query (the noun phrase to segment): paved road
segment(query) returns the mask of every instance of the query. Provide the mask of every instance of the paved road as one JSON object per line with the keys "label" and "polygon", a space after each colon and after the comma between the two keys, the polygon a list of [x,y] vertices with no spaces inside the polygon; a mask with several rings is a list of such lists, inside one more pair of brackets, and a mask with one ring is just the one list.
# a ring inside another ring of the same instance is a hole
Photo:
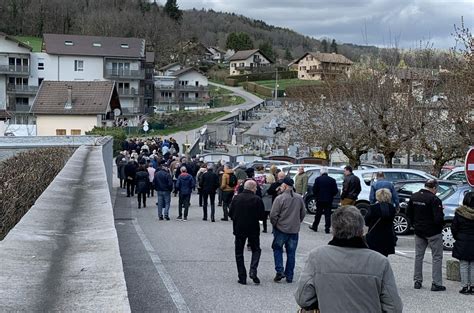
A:
{"label": "paved road", "polygon": [[[148,207],[137,210],[136,198],[126,198],[123,190],[116,188],[115,217],[132,311],[140,312],[295,312],[297,308],[293,296],[297,284],[277,283],[272,282],[275,273],[271,246],[272,234],[261,234],[262,256],[258,271],[262,284],[257,286],[250,282],[247,286],[237,284],[237,275],[234,257],[232,227],[231,223],[219,221],[222,214],[221,207],[217,207],[217,223],[201,221],[202,213],[197,204],[197,195],[193,195],[188,222],[176,221],[177,211],[177,198],[172,198],[171,221],[158,221],[154,198],[148,200]],[[428,290],[431,274],[430,258],[426,258],[426,262],[424,267],[426,287],[418,291],[413,290],[412,273],[414,252],[412,235],[399,238],[398,254],[389,257],[396,276],[398,287],[405,306],[405,312],[473,312],[473,297],[458,294],[458,282],[444,281],[449,291],[442,293],[433,293]],[[312,232],[306,227],[312,220],[312,216],[307,216],[300,235],[300,241],[297,254],[296,280],[310,250],[318,246],[327,244],[331,237],[325,234]],[[248,265],[251,252],[245,252],[245,257]]]}

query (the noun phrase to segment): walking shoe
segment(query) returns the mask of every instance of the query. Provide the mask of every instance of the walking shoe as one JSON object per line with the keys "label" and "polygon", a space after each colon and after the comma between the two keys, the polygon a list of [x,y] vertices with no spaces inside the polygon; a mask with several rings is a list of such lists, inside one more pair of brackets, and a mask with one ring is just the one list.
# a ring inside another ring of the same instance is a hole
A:
{"label": "walking shoe", "polygon": [[246,285],[246,280],[240,280],[239,278],[238,282],[239,284]]}
{"label": "walking shoe", "polygon": [[228,218],[221,218],[221,221],[228,221]]}
{"label": "walking shoe", "polygon": [[420,281],[415,281],[414,285],[414,289],[421,289],[422,287],[422,282]]}
{"label": "walking shoe", "polygon": [[288,279],[287,277],[286,281],[287,283],[291,283],[294,281],[292,279]]}
{"label": "walking shoe", "polygon": [[267,233],[267,230],[262,230],[262,233]]}
{"label": "walking shoe", "polygon": [[165,216],[165,220],[169,221],[171,219],[167,216]]}
{"label": "walking shoe", "polygon": [[446,287],[445,286],[437,285],[433,283],[431,287],[431,291],[445,291],[446,289]]}
{"label": "walking shoe", "polygon": [[274,282],[280,282],[284,277],[285,279],[285,275],[282,273],[277,273],[275,277],[274,278]]}
{"label": "walking shoe", "polygon": [[163,220],[163,216],[159,216],[159,220]]}
{"label": "walking shoe", "polygon": [[145,204],[144,202],[143,207],[146,208],[146,203]]}
{"label": "walking shoe", "polygon": [[470,289],[468,286],[464,286],[466,287],[462,287],[462,289],[458,292],[461,294],[467,295],[471,294]]}
{"label": "walking shoe", "polygon": [[183,220],[183,222],[186,222],[187,220],[186,216]]}
{"label": "walking shoe", "polygon": [[470,294],[474,295],[474,286],[470,286],[470,290],[469,288],[470,291]]}
{"label": "walking shoe", "polygon": [[249,277],[252,279],[255,284],[260,284],[260,280],[255,273],[249,273]]}
{"label": "walking shoe", "polygon": [[178,220],[182,220],[182,216],[178,216],[177,219]]}
{"label": "walking shoe", "polygon": [[201,220],[206,221],[207,221],[207,218],[204,218]]}
{"label": "walking shoe", "polygon": [[313,232],[317,232],[317,228],[313,228],[313,226],[311,225],[307,227],[310,228],[308,229],[315,231]]}
{"label": "walking shoe", "polygon": [[215,222],[215,219],[211,219],[211,222]]}
{"label": "walking shoe", "polygon": [[330,230],[325,230],[326,235],[327,234],[330,234]]}

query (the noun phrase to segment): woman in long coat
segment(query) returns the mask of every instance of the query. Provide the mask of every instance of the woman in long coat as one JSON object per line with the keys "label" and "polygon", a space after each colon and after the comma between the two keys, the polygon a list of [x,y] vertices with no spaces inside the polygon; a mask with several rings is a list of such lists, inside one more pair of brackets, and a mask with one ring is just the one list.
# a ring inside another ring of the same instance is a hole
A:
{"label": "woman in long coat", "polygon": [[456,209],[454,218],[451,227],[452,234],[455,240],[452,256],[460,261],[460,269],[462,289],[458,292],[462,294],[474,294],[474,213],[474,192],[469,192],[464,196],[463,205]]}
{"label": "woman in long coat", "polygon": [[365,218],[365,223],[369,228],[366,239],[369,248],[382,254],[385,256],[395,253],[395,245],[396,239],[393,230],[393,222],[396,212],[396,208],[391,202],[392,194],[387,188],[381,188],[376,193],[376,203],[371,205]]}
{"label": "woman in long coat", "polygon": [[124,157],[118,162],[117,167],[117,175],[120,182],[120,188],[126,188],[126,183],[125,166],[127,165],[127,161],[125,157]]}
{"label": "woman in long coat", "polygon": [[138,207],[140,210],[141,206],[141,201],[143,201],[143,207],[146,207],[146,196],[148,192],[149,188],[149,174],[147,170],[144,165],[140,165],[135,177],[136,187],[136,191],[138,199]]}

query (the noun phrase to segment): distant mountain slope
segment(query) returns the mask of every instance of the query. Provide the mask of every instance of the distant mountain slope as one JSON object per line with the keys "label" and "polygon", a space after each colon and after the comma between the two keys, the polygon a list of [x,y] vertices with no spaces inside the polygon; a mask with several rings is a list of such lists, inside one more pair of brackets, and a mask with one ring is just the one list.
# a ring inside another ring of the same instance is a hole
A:
{"label": "distant mountain slope", "polygon": [[[194,10],[184,11],[182,22],[178,24],[164,13],[163,7],[147,0],[51,0],[47,1],[27,0],[16,0],[0,5],[0,31],[15,36],[28,36],[41,37],[43,33],[53,33],[146,38],[154,47],[159,65],[170,61],[170,56],[176,53],[179,42],[184,42],[193,38],[197,39],[205,44],[225,48],[226,38],[232,32],[247,32],[254,42],[256,49],[261,43],[270,42],[280,58],[285,57],[285,50],[289,49],[294,58],[301,56],[304,52],[322,50],[320,41],[310,37],[299,34],[289,29],[269,25],[262,21],[254,20],[243,16],[230,13],[222,13],[209,10]],[[377,53],[379,49],[375,47],[358,46],[350,45],[339,45],[338,52],[342,53],[352,60],[356,62],[363,53]]]}

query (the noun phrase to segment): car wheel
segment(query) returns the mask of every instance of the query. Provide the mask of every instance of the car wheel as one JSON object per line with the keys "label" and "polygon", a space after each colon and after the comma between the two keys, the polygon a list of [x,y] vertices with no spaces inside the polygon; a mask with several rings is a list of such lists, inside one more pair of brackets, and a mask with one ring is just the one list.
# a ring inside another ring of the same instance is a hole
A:
{"label": "car wheel", "polygon": [[443,242],[443,246],[444,250],[452,251],[454,244],[455,241],[452,234],[451,229],[451,224],[447,224],[443,227],[442,234]]}
{"label": "car wheel", "polygon": [[315,198],[310,197],[306,202],[306,209],[309,214],[316,214],[316,202]]}
{"label": "car wheel", "polygon": [[368,213],[369,205],[370,204],[364,203],[360,203],[355,206],[359,209],[359,210],[362,215],[362,216],[366,217],[364,216]]}
{"label": "car wheel", "polygon": [[409,233],[410,231],[411,226],[409,221],[406,215],[402,213],[397,213],[394,218],[393,225],[394,231],[396,235],[405,235]]}

